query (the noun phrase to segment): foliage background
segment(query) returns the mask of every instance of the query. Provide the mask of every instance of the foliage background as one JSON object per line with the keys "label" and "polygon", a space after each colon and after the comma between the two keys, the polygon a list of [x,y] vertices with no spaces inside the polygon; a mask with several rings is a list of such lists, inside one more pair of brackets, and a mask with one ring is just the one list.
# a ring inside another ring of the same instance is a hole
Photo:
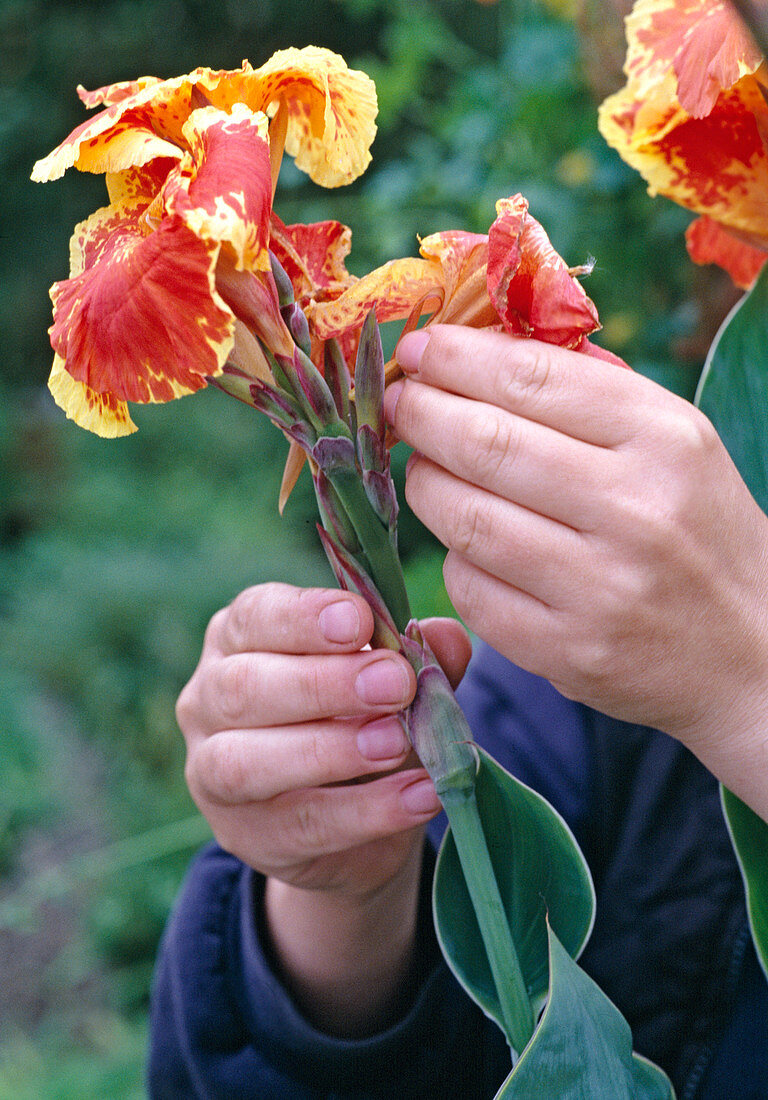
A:
{"label": "foliage background", "polygon": [[[182,748],[173,713],[175,696],[195,665],[207,619],[246,584],[271,578],[310,584],[330,579],[316,543],[310,485],[301,482],[282,519],[276,515],[280,437],[250,411],[210,390],[173,405],[137,410],[138,434],[113,444],[95,440],[66,422],[47,396],[49,284],[65,275],[72,226],[105,201],[102,181],[72,173],[45,188],[28,182],[31,166],[85,117],[74,86],[94,87],[147,72],[168,77],[197,66],[236,68],[245,55],[256,65],[278,48],[313,43],[335,49],[377,79],[381,126],[368,176],[345,191],[319,193],[287,166],[279,209],[286,222],[335,216],[353,227],[353,272],[416,249],[416,237],[445,227],[486,231],[498,197],[521,190],[569,263],[598,259],[587,288],[599,306],[606,344],[677,391],[690,394],[712,333],[733,298],[719,276],[690,266],[681,239],[688,215],[665,202],[648,200],[641,182],[605,147],[596,129],[596,101],[620,83],[621,0],[586,0],[572,5],[505,0],[493,5],[454,0],[116,0],[0,0],[0,323],[4,352],[0,381],[0,973],[0,1100],[140,1098],[149,982],[158,939],[190,854],[209,835],[184,789]],[[400,532],[416,612],[450,611],[440,577],[441,549],[407,513]],[[395,453],[398,479],[406,456]]]}

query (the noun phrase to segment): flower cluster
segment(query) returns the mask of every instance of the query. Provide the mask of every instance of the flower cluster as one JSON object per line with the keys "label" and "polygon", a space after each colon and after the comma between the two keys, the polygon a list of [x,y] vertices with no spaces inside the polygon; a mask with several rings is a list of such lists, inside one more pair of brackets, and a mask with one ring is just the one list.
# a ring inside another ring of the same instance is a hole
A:
{"label": "flower cluster", "polygon": [[589,268],[568,269],[519,195],[498,202],[496,220],[486,235],[458,231],[433,234],[421,242],[421,257],[394,260],[358,281],[345,270],[351,231],[336,221],[286,226],[273,208],[283,151],[317,183],[329,188],[352,181],[366,168],[375,131],[376,93],[371,81],[328,50],[310,47],[280,51],[256,70],[246,61],[238,71],[198,70],[174,79],[143,78],[79,94],[87,107],[102,107],[34,168],[34,180],[54,180],[70,167],[105,174],[109,203],[77,227],[71,241],[71,277],[53,286],[54,323],[50,331],[55,357],[49,385],[56,401],[77,424],[108,437],[134,431],[128,403],[161,402],[192,393],[229,372],[269,387],[275,382],[275,356],[285,365],[301,350],[322,373],[329,341],[352,375],[364,320],[372,310],[380,321],[402,318],[410,329],[427,313],[435,321],[494,327],[602,355],[586,338],[600,326],[595,308],[576,279]]}
{"label": "flower cluster", "polygon": [[602,104],[599,115],[600,131],[611,146],[648,181],[650,193],[663,195],[700,215],[690,226],[686,235],[690,255],[697,263],[719,263],[742,288],[751,285],[765,261],[768,248],[768,104],[766,100],[767,73],[764,59],[728,0],[637,0],[627,22],[626,86]]}

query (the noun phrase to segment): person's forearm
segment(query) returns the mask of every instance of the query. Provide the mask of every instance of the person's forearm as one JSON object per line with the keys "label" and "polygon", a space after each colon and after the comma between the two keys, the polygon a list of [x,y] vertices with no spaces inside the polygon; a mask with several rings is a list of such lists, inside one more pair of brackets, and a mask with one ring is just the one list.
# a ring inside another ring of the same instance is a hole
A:
{"label": "person's forearm", "polygon": [[[267,928],[282,978],[302,1013],[318,1029],[339,1037],[356,1038],[374,1033],[392,1024],[402,1010],[409,991],[414,962],[423,844],[417,842],[397,875],[374,893],[363,896],[340,895],[331,890],[312,890],[295,887],[273,878],[267,880],[264,903]],[[371,859],[377,859],[375,845],[371,846]]]}

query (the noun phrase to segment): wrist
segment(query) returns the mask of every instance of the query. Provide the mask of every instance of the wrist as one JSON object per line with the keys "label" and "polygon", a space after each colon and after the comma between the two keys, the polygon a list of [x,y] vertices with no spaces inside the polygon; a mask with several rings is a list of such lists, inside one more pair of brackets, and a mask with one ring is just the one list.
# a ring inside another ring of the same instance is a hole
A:
{"label": "wrist", "polygon": [[423,838],[420,834],[404,863],[390,880],[367,893],[303,888],[269,877],[265,887],[262,921],[265,938],[279,976],[309,1024],[336,1037],[361,1038],[390,1026],[406,1008],[414,985],[416,940],[422,891]]}
{"label": "wrist", "polygon": [[764,819],[768,821],[768,673],[764,682],[749,690],[745,687],[725,704],[681,731],[672,731],[725,786],[740,798]]}

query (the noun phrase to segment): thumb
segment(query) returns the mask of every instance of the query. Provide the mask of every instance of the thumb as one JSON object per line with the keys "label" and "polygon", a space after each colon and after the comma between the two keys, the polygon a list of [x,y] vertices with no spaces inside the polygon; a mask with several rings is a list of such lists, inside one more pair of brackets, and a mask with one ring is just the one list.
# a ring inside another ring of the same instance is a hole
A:
{"label": "thumb", "polygon": [[431,618],[421,620],[420,625],[425,638],[454,689],[458,686],[463,676],[472,653],[472,647],[467,631],[455,618]]}

